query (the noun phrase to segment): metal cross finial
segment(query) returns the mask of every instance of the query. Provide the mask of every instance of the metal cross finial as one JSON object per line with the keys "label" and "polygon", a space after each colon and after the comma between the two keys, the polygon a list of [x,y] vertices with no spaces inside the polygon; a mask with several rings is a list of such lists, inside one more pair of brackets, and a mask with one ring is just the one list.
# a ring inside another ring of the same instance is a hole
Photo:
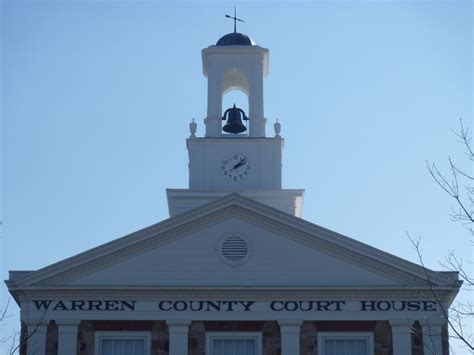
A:
{"label": "metal cross finial", "polygon": [[243,20],[236,17],[236,8],[234,5],[234,15],[233,17],[229,15],[226,14],[225,17],[229,18],[234,20],[234,33],[236,33],[236,23],[237,21],[241,22],[245,22]]}

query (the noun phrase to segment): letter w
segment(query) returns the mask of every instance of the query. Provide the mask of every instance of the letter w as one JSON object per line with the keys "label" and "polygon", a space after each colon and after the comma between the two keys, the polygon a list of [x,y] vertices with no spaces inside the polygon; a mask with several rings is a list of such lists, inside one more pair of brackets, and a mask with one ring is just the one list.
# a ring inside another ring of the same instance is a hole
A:
{"label": "letter w", "polygon": [[50,300],[48,301],[33,301],[35,305],[37,310],[44,309],[44,310],[48,310],[50,305],[52,301]]}

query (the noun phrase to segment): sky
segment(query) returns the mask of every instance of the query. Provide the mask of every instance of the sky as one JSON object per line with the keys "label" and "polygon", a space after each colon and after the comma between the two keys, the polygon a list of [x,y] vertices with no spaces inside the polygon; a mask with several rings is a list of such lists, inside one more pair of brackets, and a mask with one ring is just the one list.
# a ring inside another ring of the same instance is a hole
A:
{"label": "sky", "polygon": [[[281,123],[284,140],[283,188],[306,188],[303,216],[307,220],[416,263],[417,257],[405,233],[421,237],[424,263],[432,269],[442,269],[438,263],[452,250],[465,260],[472,259],[469,234],[462,225],[449,220],[452,202],[434,183],[426,168],[426,161],[435,162],[447,172],[449,155],[461,166],[472,171],[451,129],[458,129],[460,117],[467,126],[473,127],[473,6],[471,1],[283,1],[213,1],[47,1],[3,0],[0,7],[1,81],[1,265],[3,279],[8,278],[8,270],[35,270],[168,218],[165,188],[188,188],[186,139],[189,135],[188,124],[194,118],[198,124],[197,136],[203,135],[207,101],[207,79],[202,75],[201,50],[233,30],[233,22],[225,18],[237,5],[237,14],[246,22],[238,24],[238,31],[251,36],[257,44],[270,50],[269,74],[264,83],[267,134],[272,134],[272,124],[277,118]],[[242,93],[230,93],[224,99],[224,109],[236,102],[245,109],[246,103]],[[18,321],[15,306],[11,306],[12,322]],[[9,298],[3,285],[1,305]]]}

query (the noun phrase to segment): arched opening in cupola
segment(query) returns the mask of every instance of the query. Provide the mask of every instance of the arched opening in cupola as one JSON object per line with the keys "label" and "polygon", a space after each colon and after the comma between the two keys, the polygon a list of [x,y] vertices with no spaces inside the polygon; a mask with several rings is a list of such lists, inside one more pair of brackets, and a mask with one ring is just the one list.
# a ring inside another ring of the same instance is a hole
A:
{"label": "arched opening in cupola", "polygon": [[[223,116],[226,111],[234,106],[242,110],[248,119],[249,111],[249,97],[248,99],[249,85],[248,80],[245,74],[237,69],[233,68],[228,70],[224,74],[222,84],[223,84],[222,111]],[[242,119],[242,123],[247,129],[245,132],[238,132],[241,134],[248,134],[248,122],[243,119],[243,115],[239,115]],[[222,121],[223,130],[229,124],[228,115],[225,120]],[[230,125],[235,127],[235,122],[231,122]],[[233,133],[223,131],[224,134],[228,133],[232,134]]]}

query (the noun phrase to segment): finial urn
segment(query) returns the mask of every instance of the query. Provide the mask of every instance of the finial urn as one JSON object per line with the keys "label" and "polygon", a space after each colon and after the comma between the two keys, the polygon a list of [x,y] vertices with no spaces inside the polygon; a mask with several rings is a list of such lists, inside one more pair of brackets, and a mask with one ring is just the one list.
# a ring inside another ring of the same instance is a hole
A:
{"label": "finial urn", "polygon": [[193,118],[191,123],[189,125],[189,129],[191,134],[190,136],[191,138],[195,138],[196,136],[195,134],[197,130],[197,125]]}
{"label": "finial urn", "polygon": [[275,134],[276,137],[280,137],[281,128],[281,124],[279,123],[278,118],[274,124],[274,128]]}

